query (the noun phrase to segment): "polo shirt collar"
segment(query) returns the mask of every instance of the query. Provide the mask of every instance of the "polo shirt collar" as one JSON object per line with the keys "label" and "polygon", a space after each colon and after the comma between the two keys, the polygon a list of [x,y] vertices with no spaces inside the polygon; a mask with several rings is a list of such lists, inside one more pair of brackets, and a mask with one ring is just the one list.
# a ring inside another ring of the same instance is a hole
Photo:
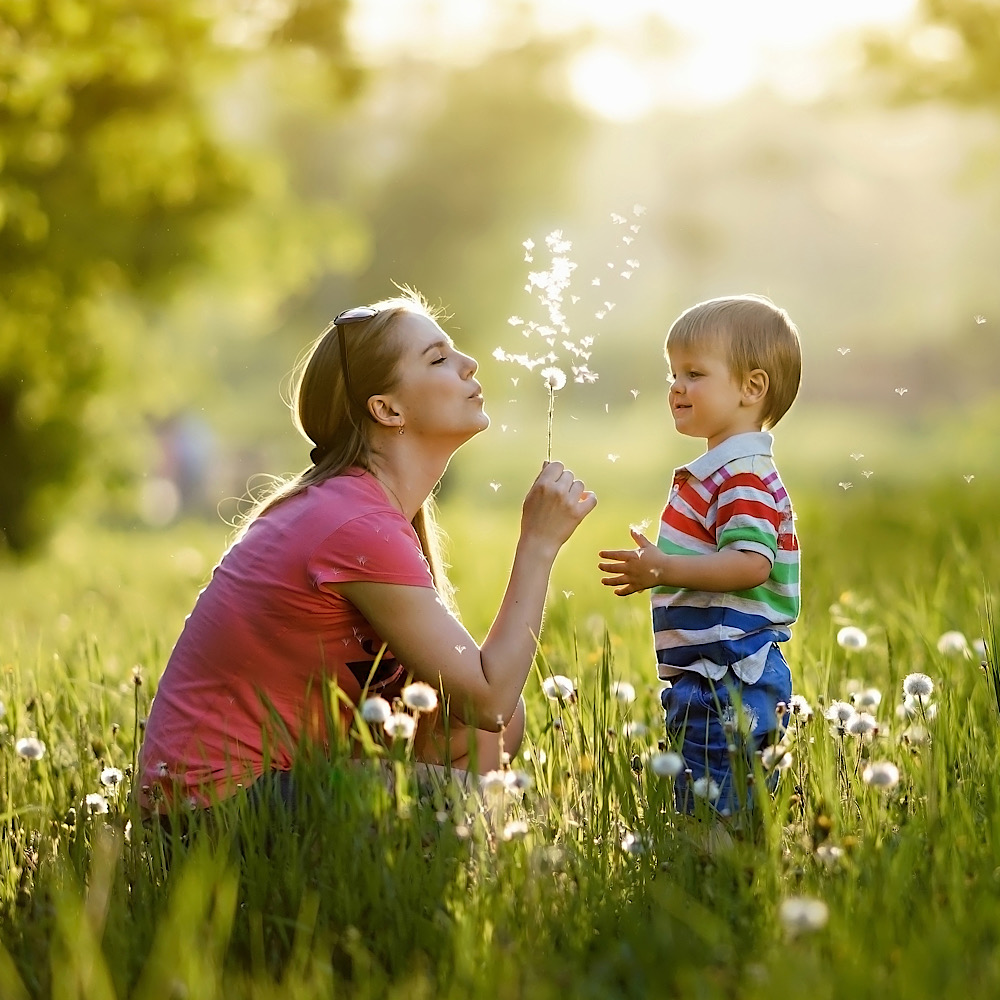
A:
{"label": "polo shirt collar", "polygon": [[704,480],[727,464],[738,459],[755,456],[772,456],[773,437],[769,432],[761,431],[738,434],[731,437],[686,465],[678,468],[677,473],[687,472],[690,476],[700,481]]}

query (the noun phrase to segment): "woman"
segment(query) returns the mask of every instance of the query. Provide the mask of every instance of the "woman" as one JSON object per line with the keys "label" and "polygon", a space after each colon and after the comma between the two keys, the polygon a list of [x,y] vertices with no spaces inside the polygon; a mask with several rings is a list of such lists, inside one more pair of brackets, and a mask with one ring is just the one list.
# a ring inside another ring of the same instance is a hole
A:
{"label": "woman", "polygon": [[[483,772],[500,764],[501,747],[515,751],[524,733],[523,687],[533,660],[550,572],[557,552],[597,501],[559,462],[547,463],[527,494],[510,579],[494,623],[480,647],[451,611],[450,591],[438,554],[430,495],[458,447],[489,426],[474,359],[459,351],[418,294],[405,295],[341,313],[313,346],[301,369],[296,391],[297,428],[314,443],[311,466],[260,503],[200,595],[167,664],[150,712],[140,759],[140,802],[146,811],[163,812],[179,800],[206,806],[271,771],[287,772],[302,741],[324,741],[326,678],[333,678],[353,706],[375,693],[391,701],[412,677],[443,692],[447,712],[422,721],[414,743],[416,759],[468,768],[474,759]],[[342,721],[349,726],[354,710],[345,705]]]}

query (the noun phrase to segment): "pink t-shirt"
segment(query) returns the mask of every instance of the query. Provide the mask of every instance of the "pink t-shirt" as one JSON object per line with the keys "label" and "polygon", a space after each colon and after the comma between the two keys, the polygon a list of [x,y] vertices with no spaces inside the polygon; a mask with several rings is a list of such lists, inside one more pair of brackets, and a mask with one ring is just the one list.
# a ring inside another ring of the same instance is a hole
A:
{"label": "pink t-shirt", "polygon": [[[259,777],[265,768],[288,769],[300,740],[324,740],[324,678],[335,676],[340,688],[356,705],[383,643],[352,603],[322,587],[325,583],[363,581],[433,588],[431,573],[413,528],[389,501],[375,477],[360,469],[352,469],[292,497],[252,523],[244,536],[226,552],[188,618],[170,657],[151,708],[140,755],[140,803],[148,810],[182,796],[205,806]],[[405,670],[387,649],[367,690],[392,699],[405,680]]]}

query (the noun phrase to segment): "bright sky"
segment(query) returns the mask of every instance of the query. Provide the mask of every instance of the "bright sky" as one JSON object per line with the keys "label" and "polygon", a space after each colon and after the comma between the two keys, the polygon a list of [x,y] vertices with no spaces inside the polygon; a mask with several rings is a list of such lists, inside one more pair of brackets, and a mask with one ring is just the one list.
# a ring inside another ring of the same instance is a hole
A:
{"label": "bright sky", "polygon": [[466,62],[481,58],[501,35],[562,34],[589,27],[598,30],[598,40],[579,53],[569,70],[572,93],[583,106],[608,119],[634,120],[658,105],[697,107],[723,102],[764,81],[790,99],[807,100],[819,95],[830,77],[843,67],[844,51],[836,45],[837,40],[858,29],[890,26],[904,22],[914,9],[916,0],[356,0],[350,28],[360,51],[377,63],[405,53]]}

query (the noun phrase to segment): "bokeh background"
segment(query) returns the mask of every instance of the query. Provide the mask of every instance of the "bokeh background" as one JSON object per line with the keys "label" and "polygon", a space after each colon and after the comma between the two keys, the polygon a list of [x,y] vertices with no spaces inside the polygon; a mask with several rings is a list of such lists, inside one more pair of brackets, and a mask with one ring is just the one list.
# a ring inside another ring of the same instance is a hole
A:
{"label": "bokeh background", "polygon": [[304,348],[340,309],[391,294],[394,282],[411,284],[452,314],[446,329],[478,359],[493,427],[455,457],[440,494],[483,509],[517,504],[544,455],[546,393],[538,374],[493,359],[494,350],[521,351],[521,332],[507,318],[546,320],[527,276],[547,266],[546,234],[561,230],[576,268],[565,305],[573,342],[592,336],[592,385],[571,383],[556,398],[554,451],[602,494],[625,500],[635,521],[656,516],[671,470],[700,447],[675,435],[666,410],[662,338],[678,311],[703,298],[748,290],[767,294],[790,311],[804,337],[805,373],[800,400],[777,429],[777,455],[787,482],[840,503],[858,494],[942,480],[970,490],[994,479],[995,438],[1000,430],[1000,9],[994,0],[753,0],[209,0],[0,0],[0,541],[9,557],[36,554],[68,524],[158,528],[185,518],[231,521],[248,489],[307,465],[308,445],[294,434],[287,409],[288,373]]}

